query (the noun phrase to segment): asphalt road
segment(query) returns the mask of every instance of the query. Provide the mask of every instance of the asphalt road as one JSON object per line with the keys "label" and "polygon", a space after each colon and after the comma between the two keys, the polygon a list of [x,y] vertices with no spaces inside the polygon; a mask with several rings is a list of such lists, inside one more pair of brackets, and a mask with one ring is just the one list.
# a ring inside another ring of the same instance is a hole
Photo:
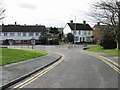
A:
{"label": "asphalt road", "polygon": [[[68,46],[47,46],[46,45],[45,50],[50,51],[56,51],[64,54],[65,58],[64,61],[49,71],[45,74],[35,80],[32,81],[32,82],[22,88],[118,88],[118,73],[109,66],[100,60],[96,58],[83,54],[81,50],[83,46],[79,46],[73,47],[68,48]],[[38,50],[39,47],[36,47],[34,48]]]}

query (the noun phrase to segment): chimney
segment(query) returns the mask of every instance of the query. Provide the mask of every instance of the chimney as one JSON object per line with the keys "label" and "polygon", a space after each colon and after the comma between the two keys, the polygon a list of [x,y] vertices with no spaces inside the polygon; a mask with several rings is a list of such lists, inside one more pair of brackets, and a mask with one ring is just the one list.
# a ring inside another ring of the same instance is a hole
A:
{"label": "chimney", "polygon": [[86,24],[86,21],[84,19],[83,24]]}
{"label": "chimney", "polygon": [[15,25],[17,25],[17,22],[15,22]]}
{"label": "chimney", "polygon": [[70,23],[73,23],[73,20],[70,20]]}
{"label": "chimney", "polygon": [[97,25],[100,25],[100,22],[97,22]]}

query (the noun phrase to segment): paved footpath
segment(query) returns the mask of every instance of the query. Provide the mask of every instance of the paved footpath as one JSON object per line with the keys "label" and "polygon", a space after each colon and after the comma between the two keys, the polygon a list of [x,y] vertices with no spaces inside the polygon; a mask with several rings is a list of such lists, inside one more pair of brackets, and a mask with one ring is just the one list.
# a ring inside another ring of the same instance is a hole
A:
{"label": "paved footpath", "polygon": [[[59,58],[60,58],[60,55],[56,53],[50,52],[49,53],[47,56],[45,56],[33,59],[30,60],[17,63],[8,65],[2,67],[2,71],[1,70],[0,72],[2,72],[2,86],[3,85],[7,84],[7,83],[19,78],[37,69],[45,66],[53,62]],[[1,84],[1,80],[0,82]]]}

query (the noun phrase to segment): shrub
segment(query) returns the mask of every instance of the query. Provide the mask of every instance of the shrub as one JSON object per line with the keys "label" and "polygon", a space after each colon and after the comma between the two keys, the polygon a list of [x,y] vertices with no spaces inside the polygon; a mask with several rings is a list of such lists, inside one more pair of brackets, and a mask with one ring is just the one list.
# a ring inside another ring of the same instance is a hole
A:
{"label": "shrub", "polygon": [[117,48],[117,45],[115,40],[105,40],[101,42],[100,45],[105,49],[113,49]]}

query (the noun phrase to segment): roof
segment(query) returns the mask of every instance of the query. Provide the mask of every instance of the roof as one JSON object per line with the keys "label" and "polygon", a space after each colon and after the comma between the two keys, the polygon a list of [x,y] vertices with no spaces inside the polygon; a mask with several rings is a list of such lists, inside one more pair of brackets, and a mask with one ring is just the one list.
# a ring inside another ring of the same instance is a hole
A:
{"label": "roof", "polygon": [[90,26],[89,24],[85,24],[77,23],[67,23],[71,29],[72,30],[88,30],[92,31],[93,30]]}
{"label": "roof", "polygon": [[45,31],[46,32],[47,31],[45,26],[39,25],[2,25],[2,32],[40,32]]}
{"label": "roof", "polygon": [[92,28],[98,28],[103,29],[108,25],[96,25]]}

